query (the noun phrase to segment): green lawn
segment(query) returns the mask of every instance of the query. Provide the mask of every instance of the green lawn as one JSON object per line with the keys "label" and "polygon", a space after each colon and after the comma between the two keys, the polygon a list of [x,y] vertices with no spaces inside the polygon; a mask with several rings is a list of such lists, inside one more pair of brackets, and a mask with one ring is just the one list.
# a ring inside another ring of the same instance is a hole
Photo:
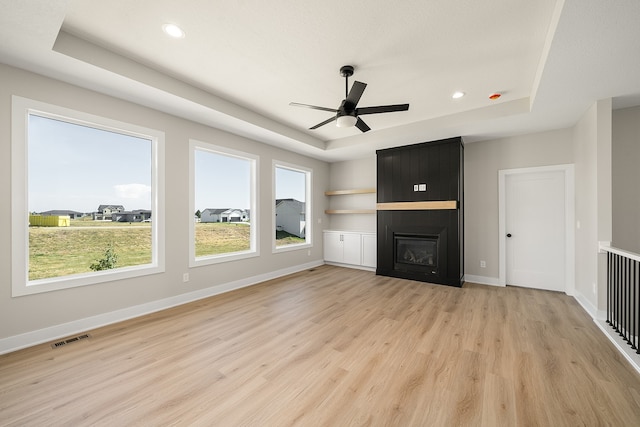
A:
{"label": "green lawn", "polygon": [[72,227],[29,227],[29,279],[34,280],[53,277],[90,272],[89,266],[98,259],[102,258],[108,245],[112,245],[118,257],[117,267],[124,267],[151,263],[151,228],[149,223],[138,223],[134,226],[127,223],[108,223],[110,227],[103,223],[80,226],[72,221]]}
{"label": "green lawn", "polygon": [[196,257],[249,250],[250,248],[250,226],[246,223],[195,223]]}
{"label": "green lawn", "polygon": [[[90,272],[90,265],[103,257],[107,246],[112,245],[118,257],[116,268],[151,263],[151,223],[117,223],[105,221],[71,220],[71,227],[29,227],[29,280],[34,280]],[[196,256],[201,256],[248,250],[250,246],[250,225],[245,223],[195,223]],[[277,246],[304,243],[303,239],[278,231],[277,236]]]}

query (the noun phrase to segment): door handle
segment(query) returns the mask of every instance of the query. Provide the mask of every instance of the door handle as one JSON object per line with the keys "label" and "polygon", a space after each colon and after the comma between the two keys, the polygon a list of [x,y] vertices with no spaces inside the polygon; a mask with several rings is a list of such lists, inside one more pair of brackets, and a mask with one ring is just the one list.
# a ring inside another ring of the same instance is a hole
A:
{"label": "door handle", "polygon": [[512,237],[512,235],[513,234],[509,233],[505,236],[508,238]]}

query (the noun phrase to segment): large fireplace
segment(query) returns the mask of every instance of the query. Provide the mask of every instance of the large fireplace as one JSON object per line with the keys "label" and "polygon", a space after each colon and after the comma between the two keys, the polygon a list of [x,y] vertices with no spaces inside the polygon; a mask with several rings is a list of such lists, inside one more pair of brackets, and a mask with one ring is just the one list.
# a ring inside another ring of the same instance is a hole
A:
{"label": "large fireplace", "polygon": [[377,258],[377,274],[461,287],[463,281],[463,233],[462,146],[461,137],[378,151]]}

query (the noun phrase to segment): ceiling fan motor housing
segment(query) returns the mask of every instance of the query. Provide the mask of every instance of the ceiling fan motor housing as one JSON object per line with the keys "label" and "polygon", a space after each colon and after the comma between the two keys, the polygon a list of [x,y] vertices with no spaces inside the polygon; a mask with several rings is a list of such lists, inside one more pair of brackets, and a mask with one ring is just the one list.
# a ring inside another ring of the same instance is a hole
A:
{"label": "ceiling fan motor housing", "polygon": [[351,77],[354,73],[354,67],[350,65],[345,65],[340,68],[340,73],[342,77]]}

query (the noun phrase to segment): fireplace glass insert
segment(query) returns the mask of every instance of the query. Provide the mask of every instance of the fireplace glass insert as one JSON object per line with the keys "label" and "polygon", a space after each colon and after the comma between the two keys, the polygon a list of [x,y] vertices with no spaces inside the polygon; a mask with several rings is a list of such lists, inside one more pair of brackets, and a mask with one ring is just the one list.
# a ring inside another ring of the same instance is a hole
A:
{"label": "fireplace glass insert", "polygon": [[427,270],[433,274],[437,274],[438,264],[438,236],[432,236],[413,235],[399,234],[394,234],[395,250],[395,268],[405,270]]}

